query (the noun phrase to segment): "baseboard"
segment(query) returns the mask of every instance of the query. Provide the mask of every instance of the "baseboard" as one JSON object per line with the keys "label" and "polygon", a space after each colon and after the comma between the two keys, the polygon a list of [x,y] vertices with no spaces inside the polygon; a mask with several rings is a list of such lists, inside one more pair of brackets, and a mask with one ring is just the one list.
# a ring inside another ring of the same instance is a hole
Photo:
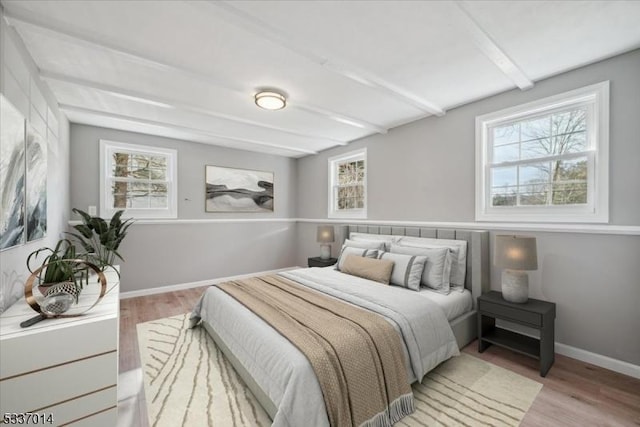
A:
{"label": "baseboard", "polygon": [[[555,342],[555,353],[597,366],[632,377],[640,379],[640,366],[634,364],[609,357],[557,342]],[[505,323],[503,320],[498,326],[507,330],[535,338],[538,338],[538,336]]]}
{"label": "baseboard", "polygon": [[187,289],[205,286],[232,280],[236,280],[258,275],[272,274],[293,269],[302,268],[295,266],[293,267],[289,267],[246,274],[211,279],[193,282],[171,285],[157,287],[140,290],[124,292],[120,292],[120,299],[125,299],[162,293],[170,292]]}
{"label": "baseboard", "polygon": [[557,354],[569,357],[588,363],[635,378],[640,379],[640,366],[606,356],[594,353],[581,349],[557,342],[555,344],[555,350]]}

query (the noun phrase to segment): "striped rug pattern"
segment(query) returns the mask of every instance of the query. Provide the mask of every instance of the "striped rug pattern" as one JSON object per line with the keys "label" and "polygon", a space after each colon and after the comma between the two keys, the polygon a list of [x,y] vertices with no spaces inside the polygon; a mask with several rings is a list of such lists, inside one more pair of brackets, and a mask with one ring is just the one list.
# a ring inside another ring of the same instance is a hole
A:
{"label": "striped rug pattern", "polygon": [[[203,328],[187,329],[188,314],[138,324],[138,340],[144,376],[145,394],[150,427],[173,426],[206,426],[239,427],[250,426],[265,427],[271,424],[268,416]],[[421,383],[413,386],[416,403],[416,412],[400,421],[396,426],[460,426],[465,427],[488,426],[518,426],[542,387],[539,383],[466,354],[462,354],[444,363],[427,375]]]}
{"label": "striped rug pattern", "polygon": [[139,347],[144,377],[145,397],[150,426],[155,427],[204,426],[237,427],[248,426],[267,427],[271,425],[269,417],[217,347],[204,328],[187,329],[189,315],[185,314],[144,323],[137,325]]}

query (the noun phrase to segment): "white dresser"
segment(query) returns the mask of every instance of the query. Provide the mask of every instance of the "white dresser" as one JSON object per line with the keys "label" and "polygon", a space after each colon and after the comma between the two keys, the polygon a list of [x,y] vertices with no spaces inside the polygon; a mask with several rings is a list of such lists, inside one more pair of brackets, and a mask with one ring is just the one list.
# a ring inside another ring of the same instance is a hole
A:
{"label": "white dresser", "polygon": [[[41,418],[25,425],[36,425],[110,427],[116,426],[117,412],[118,351],[119,329],[119,285],[117,273],[110,271],[105,273],[107,280],[107,293],[97,306],[81,317],[44,320],[28,328],[20,328],[21,322],[37,315],[22,298],[0,316],[0,424],[5,414],[36,412]],[[93,281],[81,294],[79,305],[90,305],[96,298],[100,287]]]}

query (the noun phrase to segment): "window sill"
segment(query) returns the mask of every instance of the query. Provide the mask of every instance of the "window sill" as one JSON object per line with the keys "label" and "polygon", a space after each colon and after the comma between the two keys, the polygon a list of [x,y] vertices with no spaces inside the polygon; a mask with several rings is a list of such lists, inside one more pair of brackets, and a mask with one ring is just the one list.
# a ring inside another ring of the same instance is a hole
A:
{"label": "window sill", "polygon": [[605,224],[609,222],[608,214],[595,214],[591,213],[579,214],[575,213],[563,215],[563,214],[532,214],[513,212],[503,213],[476,213],[475,220],[479,222],[495,222],[518,223],[542,223],[569,224],[573,223],[580,224],[586,223]]}

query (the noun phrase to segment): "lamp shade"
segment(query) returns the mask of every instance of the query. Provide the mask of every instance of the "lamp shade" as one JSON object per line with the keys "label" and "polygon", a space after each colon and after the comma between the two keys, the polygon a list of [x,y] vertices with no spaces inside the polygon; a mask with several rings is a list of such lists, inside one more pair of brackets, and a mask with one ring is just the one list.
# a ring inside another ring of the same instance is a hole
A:
{"label": "lamp shade", "polygon": [[325,243],[329,243],[334,242],[335,238],[334,233],[334,227],[332,226],[318,226],[317,231],[317,242]]}
{"label": "lamp shade", "polygon": [[515,270],[535,270],[538,268],[537,263],[537,250],[535,237],[530,237],[507,235],[497,235],[495,239],[494,256],[494,265],[499,268]]}

